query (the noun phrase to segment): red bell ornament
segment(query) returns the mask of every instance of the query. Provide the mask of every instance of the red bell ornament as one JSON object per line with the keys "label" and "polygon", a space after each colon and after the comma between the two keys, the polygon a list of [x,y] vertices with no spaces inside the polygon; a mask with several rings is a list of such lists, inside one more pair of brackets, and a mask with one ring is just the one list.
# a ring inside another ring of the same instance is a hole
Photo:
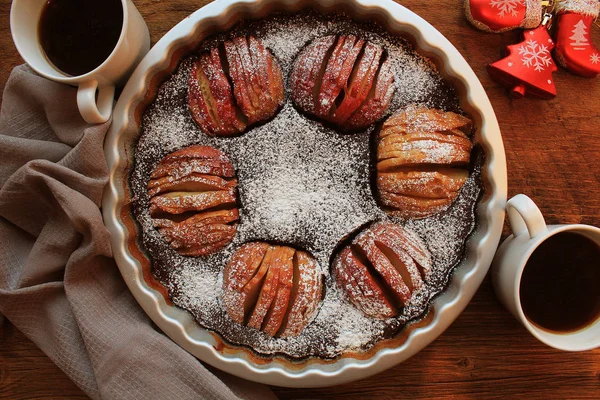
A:
{"label": "red bell ornament", "polygon": [[516,98],[523,98],[526,94],[544,99],[550,99],[556,97],[556,90],[552,74],[557,71],[557,67],[552,58],[551,52],[554,47],[554,43],[549,34],[547,24],[552,16],[546,14],[544,21],[538,28],[524,31],[524,41],[507,47],[508,56],[488,66],[488,72],[491,78],[503,86],[508,87],[512,96]]}
{"label": "red bell ornament", "polygon": [[542,20],[543,10],[549,4],[549,0],[464,0],[465,15],[470,22],[477,28],[484,31],[498,33],[507,31],[518,28],[534,28],[538,26]]}
{"label": "red bell ornament", "polygon": [[570,72],[585,77],[593,77],[600,73],[600,51],[591,43],[590,36],[590,32],[592,24],[597,17],[600,11],[600,0],[564,0],[556,3],[556,10],[558,17],[556,36],[556,49],[555,51],[556,61]]}

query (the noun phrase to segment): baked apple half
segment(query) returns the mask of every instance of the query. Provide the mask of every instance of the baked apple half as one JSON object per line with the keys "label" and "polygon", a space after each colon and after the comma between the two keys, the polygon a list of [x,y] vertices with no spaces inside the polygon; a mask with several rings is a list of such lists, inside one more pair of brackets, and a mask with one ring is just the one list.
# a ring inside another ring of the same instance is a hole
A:
{"label": "baked apple half", "polygon": [[307,113],[336,125],[344,130],[357,130],[367,127],[381,118],[387,109],[395,88],[392,67],[386,53],[382,47],[352,35],[319,37],[301,51],[295,62],[291,76],[291,89],[292,99],[296,106]]}
{"label": "baked apple half", "polygon": [[223,286],[224,290],[223,303],[228,314],[233,321],[262,331],[271,336],[286,337],[298,336],[314,317],[323,294],[322,276],[313,257],[307,253],[287,246],[272,245],[261,242],[246,243],[236,251],[226,266],[224,272]]}
{"label": "baked apple half", "polygon": [[173,249],[186,256],[200,256],[214,253],[230,243],[236,233],[239,216],[237,208],[237,183],[233,166],[227,156],[217,149],[207,146],[191,146],[170,154],[161,160],[152,172],[148,187],[148,193],[150,197],[149,210],[155,227]]}
{"label": "baked apple half", "polygon": [[281,69],[270,51],[256,37],[236,37],[201,55],[191,70],[188,82],[188,104],[194,120],[205,133],[211,136],[230,136],[240,134],[250,125],[267,120],[275,115],[276,111],[284,103],[284,87]]}
{"label": "baked apple half", "polygon": [[409,107],[388,118],[384,123],[380,132],[377,150],[377,185],[379,197],[389,214],[403,218],[423,218],[447,209],[457,197],[469,174],[467,169],[473,145],[469,137],[472,130],[472,123],[470,119],[456,113],[422,107]]}
{"label": "baked apple half", "polygon": [[399,315],[402,309],[409,304],[414,294],[422,288],[431,270],[432,263],[430,254],[422,241],[414,232],[393,223],[378,223],[362,232],[336,256],[333,265],[333,275],[338,285],[347,294],[350,301],[367,316],[376,319],[385,319]]}

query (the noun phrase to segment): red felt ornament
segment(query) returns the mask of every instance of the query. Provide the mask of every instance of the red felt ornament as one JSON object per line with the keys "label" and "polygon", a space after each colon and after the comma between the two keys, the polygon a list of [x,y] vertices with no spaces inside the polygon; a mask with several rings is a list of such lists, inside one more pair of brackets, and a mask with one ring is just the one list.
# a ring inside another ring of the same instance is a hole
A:
{"label": "red felt ornament", "polygon": [[468,20],[477,28],[484,31],[499,33],[518,28],[534,28],[538,26],[542,20],[543,12],[544,7],[548,6],[550,0],[464,0],[465,14]]}
{"label": "red felt ornament", "polygon": [[556,47],[555,54],[557,62],[571,72],[578,75],[586,77],[593,77],[600,73],[600,52],[590,41],[590,31],[593,21],[597,18],[600,11],[600,0],[564,0],[556,4],[556,9],[558,17],[556,36]]}
{"label": "red felt ornament", "polygon": [[500,84],[509,88],[513,97],[520,98],[527,94],[544,99],[550,99],[556,97],[556,91],[552,74],[558,70],[551,56],[551,51],[555,46],[548,32],[548,24],[551,18],[551,14],[545,14],[543,23],[537,28],[525,31],[523,43],[507,46],[508,56],[488,66],[488,72],[491,77]]}

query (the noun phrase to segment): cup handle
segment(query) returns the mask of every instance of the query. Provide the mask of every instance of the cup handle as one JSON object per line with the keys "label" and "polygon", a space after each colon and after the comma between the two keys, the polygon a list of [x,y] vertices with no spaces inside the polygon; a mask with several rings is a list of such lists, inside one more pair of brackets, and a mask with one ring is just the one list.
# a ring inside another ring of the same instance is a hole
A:
{"label": "cup handle", "polygon": [[[77,102],[79,110],[84,120],[91,124],[98,124],[106,122],[110,117],[112,113],[112,108],[114,100],[115,87],[112,85],[98,87],[98,82],[94,80],[90,80],[81,84],[78,89],[77,96]],[[96,103],[96,91],[98,91],[98,98]]]}
{"label": "cup handle", "polygon": [[540,210],[530,198],[523,194],[519,194],[511,198],[507,203],[507,210],[509,222],[512,231],[515,237],[524,234],[529,234],[530,238],[533,238],[547,230],[546,224],[543,216]]}

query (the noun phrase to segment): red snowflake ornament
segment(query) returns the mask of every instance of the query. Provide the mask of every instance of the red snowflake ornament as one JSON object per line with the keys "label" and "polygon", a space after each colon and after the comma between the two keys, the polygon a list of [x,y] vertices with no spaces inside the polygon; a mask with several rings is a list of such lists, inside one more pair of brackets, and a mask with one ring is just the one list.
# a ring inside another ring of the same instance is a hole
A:
{"label": "red snowflake ornament", "polygon": [[558,69],[551,56],[551,52],[554,47],[554,43],[550,37],[546,26],[542,25],[535,29],[524,31],[524,41],[507,47],[508,56],[488,66],[488,72],[491,78],[500,84],[509,88],[512,96],[516,98],[523,98],[527,94],[544,99],[550,99],[556,97],[556,90],[552,75]]}
{"label": "red snowflake ornament", "polygon": [[534,28],[538,26],[542,20],[543,8],[549,2],[544,0],[464,0],[465,14],[468,20],[477,28],[485,31],[498,33],[507,31],[518,28]]}

